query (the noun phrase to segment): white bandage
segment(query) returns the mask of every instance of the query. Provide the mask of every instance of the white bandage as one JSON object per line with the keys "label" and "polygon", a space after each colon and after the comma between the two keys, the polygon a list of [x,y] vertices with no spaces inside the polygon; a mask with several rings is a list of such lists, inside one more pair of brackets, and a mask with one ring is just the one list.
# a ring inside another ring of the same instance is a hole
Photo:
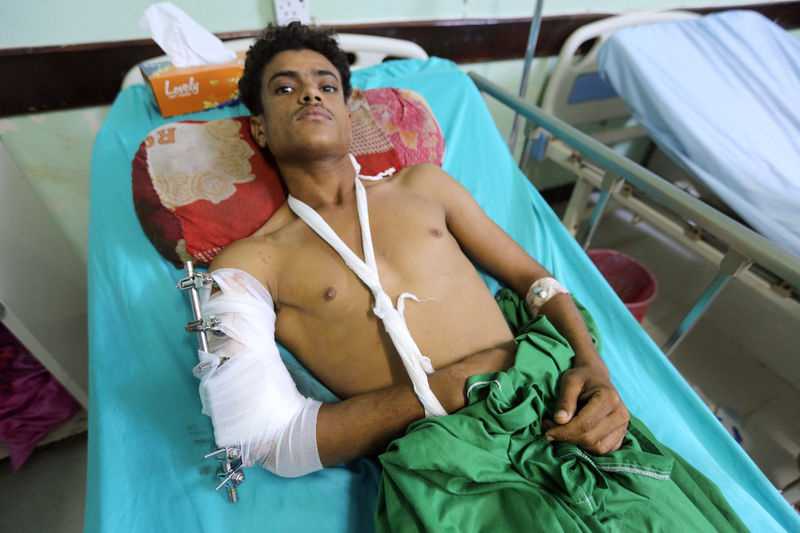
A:
{"label": "white bandage", "polygon": [[339,254],[345,263],[372,292],[375,300],[374,313],[382,322],[412,382],[414,391],[423,406],[426,417],[447,415],[446,411],[432,391],[427,376],[435,372],[430,359],[422,354],[413,338],[403,315],[403,302],[406,297],[421,302],[416,296],[409,293],[400,294],[396,308],[383,288],[380,281],[371,233],[366,189],[361,180],[376,181],[394,173],[394,167],[375,176],[367,176],[360,174],[361,166],[351,153],[350,159],[355,171],[355,186],[357,210],[362,236],[362,246],[365,260],[359,258],[314,209],[291,195],[286,199],[290,209]]}
{"label": "white bandage", "polygon": [[542,307],[552,298],[559,294],[569,294],[569,291],[565,288],[554,278],[550,277],[537,279],[530,287],[526,296],[526,301],[530,310],[534,317],[539,316]]}
{"label": "white bandage", "polygon": [[221,447],[239,444],[242,448],[242,460],[245,467],[258,463],[279,476],[296,477],[322,468],[316,444],[316,419],[321,402],[304,397],[298,391],[279,354],[274,335],[276,317],[271,296],[257,280],[245,272],[237,269],[221,269],[211,273],[220,288],[204,305],[203,313],[220,319],[224,337],[211,339],[209,352],[199,351],[200,362],[193,371],[200,380],[200,394],[204,413],[211,417],[217,446]]}

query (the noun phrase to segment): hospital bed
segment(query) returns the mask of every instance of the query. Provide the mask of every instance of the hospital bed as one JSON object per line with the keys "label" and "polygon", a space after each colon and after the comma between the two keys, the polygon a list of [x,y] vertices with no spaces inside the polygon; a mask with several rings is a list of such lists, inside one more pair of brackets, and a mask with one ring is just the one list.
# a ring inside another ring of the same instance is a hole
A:
{"label": "hospital bed", "polygon": [[[197,379],[191,374],[196,361],[197,339],[182,330],[193,317],[184,294],[174,288],[186,274],[158,254],[143,232],[135,214],[131,186],[131,161],[145,135],[172,119],[163,119],[150,104],[145,87],[136,83],[120,92],[96,138],[92,161],[89,251],[90,419],[85,531],[371,531],[379,471],[375,461],[364,459],[295,479],[281,479],[260,468],[249,468],[235,504],[216,491],[216,461],[204,457],[215,449],[210,420],[200,412]],[[646,422],[660,439],[715,481],[748,526],[761,532],[800,529],[797,516],[666,359],[614,293],[561,222],[518,169],[476,86],[514,106],[523,116],[602,158],[614,157],[568,127],[475,76],[474,81],[446,59],[392,61],[353,72],[353,85],[361,88],[396,87],[411,89],[423,95],[437,118],[447,143],[442,167],[470,190],[490,216],[571,289],[594,315],[605,338],[603,356],[628,409]],[[181,116],[182,120],[205,121],[248,114],[242,105]],[[496,280],[483,276],[493,292],[500,288]]]}
{"label": "hospital bed", "polygon": [[[648,150],[659,172],[711,206],[749,225],[788,253],[785,261],[796,269],[800,261],[800,179],[796,169],[800,163],[800,114],[795,102],[800,85],[800,42],[756,12],[730,11],[702,17],[687,11],[632,13],[611,17],[580,27],[565,41],[542,97],[542,109],[588,132],[599,141],[622,149],[641,148],[641,139],[653,139]],[[574,156],[574,149],[550,137],[542,128],[529,128],[520,164],[524,168],[531,159],[552,161],[578,177],[562,221],[587,249],[609,199],[713,262],[721,262],[727,250],[709,242],[704,226],[689,213],[679,215],[643,198],[601,168],[586,164]],[[758,261],[753,269],[728,269],[787,313],[800,313],[796,284]],[[717,279],[662,348],[670,354],[730,278]],[[594,188],[603,191],[590,218],[586,206]]]}

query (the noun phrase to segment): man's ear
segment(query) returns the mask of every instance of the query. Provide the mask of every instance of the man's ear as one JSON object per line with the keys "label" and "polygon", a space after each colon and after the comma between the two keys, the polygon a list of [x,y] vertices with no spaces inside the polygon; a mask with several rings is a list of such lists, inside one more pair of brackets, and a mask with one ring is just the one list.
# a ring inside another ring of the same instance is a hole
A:
{"label": "man's ear", "polygon": [[266,148],[267,144],[263,114],[258,116],[252,116],[249,118],[250,130],[252,137],[261,148]]}

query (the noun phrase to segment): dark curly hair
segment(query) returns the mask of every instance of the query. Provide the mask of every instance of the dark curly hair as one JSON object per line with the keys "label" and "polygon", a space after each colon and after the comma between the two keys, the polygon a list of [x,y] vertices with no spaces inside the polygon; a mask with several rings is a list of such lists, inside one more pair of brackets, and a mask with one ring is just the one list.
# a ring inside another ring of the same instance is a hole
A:
{"label": "dark curly hair", "polygon": [[238,84],[242,101],[253,115],[260,115],[263,111],[261,96],[261,87],[264,68],[276,54],[288,50],[312,50],[326,57],[339,72],[345,101],[349,97],[351,90],[349,65],[346,54],[340,49],[334,37],[335,32],[331,30],[313,29],[298,22],[292,22],[285,26],[276,26],[271,23],[247,52],[243,74]]}

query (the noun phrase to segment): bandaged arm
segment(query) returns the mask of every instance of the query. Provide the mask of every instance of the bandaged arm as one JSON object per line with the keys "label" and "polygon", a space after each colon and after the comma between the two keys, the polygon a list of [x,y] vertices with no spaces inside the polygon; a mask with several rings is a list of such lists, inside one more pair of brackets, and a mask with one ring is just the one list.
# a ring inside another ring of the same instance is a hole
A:
{"label": "bandaged arm", "polygon": [[301,395],[279,355],[274,333],[276,317],[271,296],[257,280],[245,272],[237,269],[221,269],[211,272],[220,289],[203,306],[204,315],[215,315],[225,336],[212,338],[208,352],[199,351],[200,362],[193,371],[200,380],[200,394],[204,413],[211,417],[216,442],[219,447],[240,444],[244,466],[261,465],[279,476],[297,477],[322,468],[317,447],[316,425],[320,402]]}

